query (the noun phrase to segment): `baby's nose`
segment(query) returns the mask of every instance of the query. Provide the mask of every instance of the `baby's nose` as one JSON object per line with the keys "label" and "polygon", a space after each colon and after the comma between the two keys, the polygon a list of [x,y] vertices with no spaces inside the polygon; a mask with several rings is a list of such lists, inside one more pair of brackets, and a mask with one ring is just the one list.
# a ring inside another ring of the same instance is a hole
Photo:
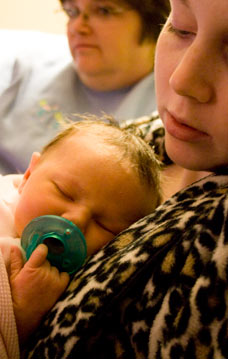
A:
{"label": "baby's nose", "polygon": [[87,207],[81,206],[82,207],[78,207],[75,209],[62,215],[62,217],[63,217],[74,223],[81,231],[84,235],[91,220],[91,213],[89,209]]}

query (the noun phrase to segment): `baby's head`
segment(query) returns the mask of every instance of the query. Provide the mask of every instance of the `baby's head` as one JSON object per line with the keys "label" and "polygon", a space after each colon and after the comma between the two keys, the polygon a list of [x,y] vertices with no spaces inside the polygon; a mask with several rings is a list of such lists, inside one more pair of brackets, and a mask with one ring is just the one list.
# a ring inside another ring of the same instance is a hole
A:
{"label": "baby's head", "polygon": [[35,217],[51,214],[61,216],[75,223],[81,230],[86,238],[88,254],[94,253],[121,231],[139,219],[152,212],[160,202],[159,171],[159,166],[152,150],[141,138],[131,131],[122,129],[111,123],[96,119],[83,119],[82,121],[71,123],[45,147],[41,153],[34,153],[29,166],[24,175],[23,180],[19,188],[20,197],[15,214],[15,226],[19,236],[27,224]]}

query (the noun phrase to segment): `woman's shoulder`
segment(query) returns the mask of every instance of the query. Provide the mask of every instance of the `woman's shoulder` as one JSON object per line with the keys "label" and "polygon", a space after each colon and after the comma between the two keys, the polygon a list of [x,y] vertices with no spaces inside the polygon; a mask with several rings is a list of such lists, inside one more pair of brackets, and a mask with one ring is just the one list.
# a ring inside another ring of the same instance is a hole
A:
{"label": "woman's shoulder", "polygon": [[138,129],[140,135],[154,150],[158,158],[163,164],[168,165],[172,163],[166,152],[165,147],[164,139],[165,133],[164,127],[162,122],[157,111],[155,111],[150,114],[152,115],[144,116],[140,117],[136,119],[131,119],[124,121],[121,125],[122,128],[129,128],[133,127]]}

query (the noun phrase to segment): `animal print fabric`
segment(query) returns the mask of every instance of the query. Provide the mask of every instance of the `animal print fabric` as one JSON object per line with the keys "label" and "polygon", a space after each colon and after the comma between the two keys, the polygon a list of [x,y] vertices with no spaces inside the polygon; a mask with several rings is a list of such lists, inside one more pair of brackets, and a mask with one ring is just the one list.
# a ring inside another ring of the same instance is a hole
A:
{"label": "animal print fabric", "polygon": [[[227,284],[228,266],[228,169],[202,179],[176,194],[160,206],[151,214],[142,219],[123,232],[95,255],[89,258],[81,270],[74,275],[67,290],[47,316],[42,324],[30,341],[22,357],[28,359],[69,359],[80,358],[103,359],[142,359],[146,358],[157,359],[219,359],[228,358],[228,288]],[[145,136],[151,131],[148,122]],[[155,118],[150,118],[151,127]],[[160,144],[162,136],[158,136]]]}

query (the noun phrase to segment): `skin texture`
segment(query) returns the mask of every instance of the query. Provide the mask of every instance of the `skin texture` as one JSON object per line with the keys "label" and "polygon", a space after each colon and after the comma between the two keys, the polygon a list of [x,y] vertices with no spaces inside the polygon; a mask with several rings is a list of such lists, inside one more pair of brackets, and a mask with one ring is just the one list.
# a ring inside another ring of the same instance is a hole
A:
{"label": "skin texture", "polygon": [[156,90],[158,109],[166,129],[165,141],[168,154],[175,163],[187,169],[201,171],[209,171],[228,164],[228,105],[228,94],[227,90],[228,76],[228,13],[226,0],[187,0],[171,0],[172,11],[158,41],[155,62]]}
{"label": "skin texture", "polygon": [[66,288],[69,281],[69,275],[64,272],[60,273],[56,267],[52,267],[46,259],[48,248],[41,243],[32,254],[29,260],[24,264],[19,247],[12,247],[10,260],[10,277],[9,275],[14,310],[19,338],[21,347],[25,344],[29,337],[38,326],[40,323],[43,317],[51,308]]}
{"label": "skin texture", "polygon": [[142,30],[141,16],[135,11],[124,7],[121,3],[107,0],[78,0],[73,2],[78,10],[78,17],[69,19],[67,27],[67,32],[70,50],[79,76],[84,84],[93,89],[105,91],[118,89],[132,85],[152,71],[154,54],[155,43],[152,39],[140,42]]}
{"label": "skin texture", "polygon": [[[69,135],[47,150],[42,156],[38,153],[34,153],[29,166],[18,189],[20,194],[15,213],[15,227],[20,238],[26,225],[35,217],[49,214],[61,216],[73,222],[80,228],[86,239],[88,256],[93,254],[112,239],[121,231],[140,218],[151,212],[153,208],[153,192],[140,181],[128,160],[122,158],[116,148],[104,143],[99,136],[79,132]],[[10,281],[15,315],[17,324],[20,342],[22,346],[40,323],[43,317],[67,287],[69,280],[68,273],[61,273],[46,260],[47,248],[44,244],[38,246],[24,266],[20,251],[16,246],[11,253]]]}
{"label": "skin texture", "polygon": [[94,253],[117,234],[139,218],[151,211],[152,206],[148,199],[151,194],[148,188],[142,184],[127,160],[120,160],[121,156],[115,148],[104,143],[95,135],[89,135],[81,131],[73,135],[67,137],[42,156],[37,153],[34,154],[30,165],[24,176],[23,182],[19,188],[20,198],[15,213],[15,227],[20,237],[25,226],[34,218],[46,214],[52,214],[64,217],[77,225],[85,236],[89,255]]}

